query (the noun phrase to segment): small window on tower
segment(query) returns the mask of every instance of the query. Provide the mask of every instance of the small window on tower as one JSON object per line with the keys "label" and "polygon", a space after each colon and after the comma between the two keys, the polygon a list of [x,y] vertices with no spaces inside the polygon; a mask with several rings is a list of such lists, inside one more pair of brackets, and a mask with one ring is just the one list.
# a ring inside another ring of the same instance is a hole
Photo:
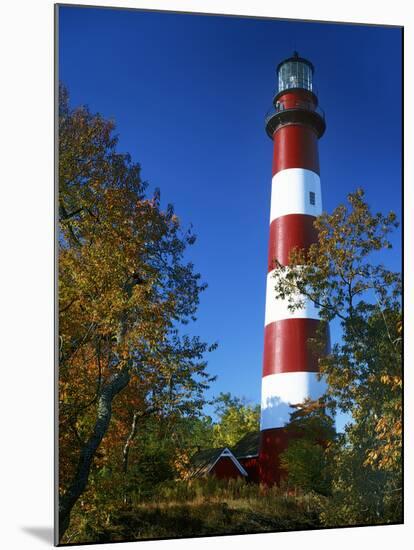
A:
{"label": "small window on tower", "polygon": [[315,192],[311,192],[313,191],[309,192],[309,197],[310,203],[311,205],[315,205]]}

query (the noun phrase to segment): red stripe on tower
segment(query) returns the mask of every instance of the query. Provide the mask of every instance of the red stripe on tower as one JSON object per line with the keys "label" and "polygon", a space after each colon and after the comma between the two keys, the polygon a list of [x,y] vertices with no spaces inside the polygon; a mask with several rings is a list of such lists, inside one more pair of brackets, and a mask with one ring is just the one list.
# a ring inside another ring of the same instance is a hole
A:
{"label": "red stripe on tower", "polygon": [[279,483],[282,475],[279,465],[279,455],[288,445],[288,433],[286,429],[294,405],[299,404],[308,398],[315,399],[321,396],[325,388],[324,382],[318,378],[318,359],[309,348],[308,339],[314,336],[320,322],[317,308],[309,301],[305,301],[302,307],[293,312],[289,310],[287,301],[275,298],[273,274],[278,264],[288,265],[291,252],[296,248],[307,250],[311,244],[317,241],[317,233],[313,223],[322,210],[321,191],[319,172],[318,140],[325,131],[325,120],[318,107],[318,101],[313,89],[313,65],[295,52],[294,56],[281,62],[277,69],[279,90],[274,98],[272,112],[266,119],[266,131],[274,143],[273,167],[268,264],[262,385],[261,424],[261,435],[259,459],[260,480],[267,484]]}
{"label": "red stripe on tower", "polygon": [[294,248],[308,249],[311,244],[317,241],[317,232],[313,224],[315,216],[304,214],[286,214],[271,221],[268,250],[268,271],[274,270],[276,258],[282,265],[288,265],[289,261],[289,254]]}
{"label": "red stripe on tower", "polygon": [[283,170],[291,168],[301,168],[311,170],[319,175],[319,169],[318,146],[317,142],[318,138],[315,132],[312,128],[297,124],[280,127],[273,135],[275,153],[273,157],[272,172],[272,176]]}

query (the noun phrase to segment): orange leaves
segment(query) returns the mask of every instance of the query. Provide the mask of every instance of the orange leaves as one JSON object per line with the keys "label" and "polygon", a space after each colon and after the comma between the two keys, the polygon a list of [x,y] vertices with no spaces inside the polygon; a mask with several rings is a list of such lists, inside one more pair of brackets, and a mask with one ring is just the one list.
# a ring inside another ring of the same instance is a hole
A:
{"label": "orange leaves", "polygon": [[387,375],[382,375],[380,379],[383,384],[388,385],[392,388],[390,389],[402,388],[402,377],[400,376],[393,376],[386,374]]}
{"label": "orange leaves", "polygon": [[368,451],[366,455],[365,465],[376,466],[378,469],[388,471],[396,470],[401,462],[402,448],[402,402],[401,397],[402,383],[402,379],[401,375],[394,375],[384,374],[380,376],[381,383],[385,386],[388,397],[387,405],[383,414],[377,421],[374,428],[376,436],[376,444],[375,448]]}

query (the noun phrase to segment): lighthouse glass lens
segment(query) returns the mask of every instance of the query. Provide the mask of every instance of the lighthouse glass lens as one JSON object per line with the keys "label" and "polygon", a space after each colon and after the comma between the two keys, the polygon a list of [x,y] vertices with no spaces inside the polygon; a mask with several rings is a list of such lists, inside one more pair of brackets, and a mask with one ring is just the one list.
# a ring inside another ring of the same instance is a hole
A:
{"label": "lighthouse glass lens", "polygon": [[310,66],[306,63],[295,61],[288,61],[281,66],[279,70],[278,81],[278,89],[280,91],[292,88],[303,88],[308,90],[312,90],[312,74]]}

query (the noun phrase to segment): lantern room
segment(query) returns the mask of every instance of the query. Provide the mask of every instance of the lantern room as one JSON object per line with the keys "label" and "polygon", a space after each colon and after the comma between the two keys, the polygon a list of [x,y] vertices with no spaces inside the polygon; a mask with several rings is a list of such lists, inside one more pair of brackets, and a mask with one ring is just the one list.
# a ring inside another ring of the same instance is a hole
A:
{"label": "lantern room", "polygon": [[297,52],[294,52],[293,56],[281,62],[277,67],[278,85],[278,93],[294,88],[297,89],[299,88],[312,91],[312,82],[314,69],[312,63],[305,59],[300,57]]}

